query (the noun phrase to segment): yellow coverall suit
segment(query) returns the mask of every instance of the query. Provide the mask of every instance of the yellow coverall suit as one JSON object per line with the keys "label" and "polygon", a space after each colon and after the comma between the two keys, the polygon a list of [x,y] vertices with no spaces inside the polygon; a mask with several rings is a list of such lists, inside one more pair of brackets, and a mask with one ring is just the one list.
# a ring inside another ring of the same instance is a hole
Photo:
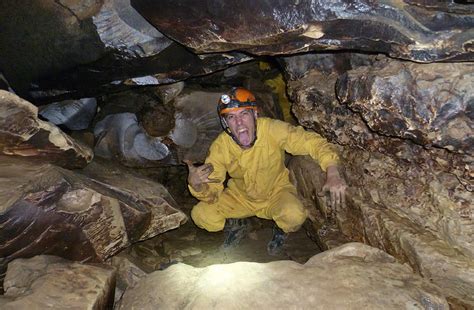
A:
{"label": "yellow coverall suit", "polygon": [[[306,131],[301,127],[295,127],[285,122],[268,118],[261,117],[257,119],[257,138],[254,145],[248,149],[242,149],[227,133],[222,132],[211,145],[208,156],[205,162],[213,165],[214,170],[208,178],[217,179],[220,183],[208,183],[209,188],[201,192],[197,192],[189,185],[190,193],[201,201],[192,209],[191,216],[197,226],[212,232],[222,230],[225,224],[225,218],[242,218],[255,216],[266,219],[272,219],[285,232],[293,232],[299,229],[307,217],[307,211],[298,198],[296,188],[289,182],[289,170],[284,166],[285,151],[294,155],[310,155],[313,159],[317,160],[324,172],[328,166],[338,163],[338,156],[333,150],[331,144],[318,134]],[[230,177],[225,190],[223,183],[226,178],[226,172]]]}

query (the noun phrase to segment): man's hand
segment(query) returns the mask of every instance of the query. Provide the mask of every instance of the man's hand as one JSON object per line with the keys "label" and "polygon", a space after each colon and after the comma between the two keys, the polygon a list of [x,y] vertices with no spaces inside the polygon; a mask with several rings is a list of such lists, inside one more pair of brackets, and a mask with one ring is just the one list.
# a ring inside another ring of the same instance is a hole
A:
{"label": "man's hand", "polygon": [[347,186],[344,180],[340,175],[338,171],[338,166],[329,166],[327,169],[326,183],[324,185],[321,192],[330,192],[330,201],[331,207],[336,208],[345,204],[345,191]]}
{"label": "man's hand", "polygon": [[183,160],[183,162],[187,164],[189,172],[188,177],[188,182],[193,189],[198,192],[204,191],[208,187],[207,183],[218,183],[220,180],[213,179],[209,179],[209,175],[214,171],[212,164],[204,164],[198,167],[194,166],[192,162],[188,160]]}

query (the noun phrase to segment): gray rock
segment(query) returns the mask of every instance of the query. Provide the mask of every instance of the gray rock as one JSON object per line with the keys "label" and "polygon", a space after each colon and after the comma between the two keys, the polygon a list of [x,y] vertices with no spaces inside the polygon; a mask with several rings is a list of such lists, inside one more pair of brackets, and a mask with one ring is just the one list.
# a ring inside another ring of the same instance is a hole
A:
{"label": "gray rock", "polygon": [[169,157],[171,153],[168,147],[162,142],[162,138],[149,136],[139,124],[136,115],[131,113],[120,113],[106,116],[103,120],[97,123],[94,129],[94,134],[96,137],[97,142],[94,150],[97,156],[110,159],[117,158],[124,164],[128,166],[135,166],[158,165],[159,160],[165,160]]}
{"label": "gray rock", "polygon": [[97,103],[95,98],[84,98],[77,100],[69,100],[53,103],[39,108],[39,114],[50,122],[56,125],[63,125],[69,129],[74,130],[80,130],[87,129],[94,118],[97,108]]}

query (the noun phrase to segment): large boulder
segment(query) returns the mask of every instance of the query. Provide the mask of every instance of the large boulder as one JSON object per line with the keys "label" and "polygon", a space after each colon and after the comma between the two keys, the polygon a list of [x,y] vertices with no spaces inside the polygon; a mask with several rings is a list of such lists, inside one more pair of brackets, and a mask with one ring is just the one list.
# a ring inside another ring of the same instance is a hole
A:
{"label": "large boulder", "polygon": [[29,102],[12,93],[0,89],[0,154],[27,157],[34,161],[47,161],[64,167],[73,168],[78,168],[83,167],[92,160],[93,156],[92,150],[86,146],[68,136],[57,127],[49,122],[43,121],[38,118],[38,108]]}
{"label": "large boulder", "polygon": [[14,259],[30,257],[41,254],[57,255],[71,260],[101,262],[116,254],[133,243],[150,238],[171,229],[179,227],[187,218],[185,214],[178,210],[176,203],[163,186],[148,179],[143,178],[108,164],[91,163],[81,174],[48,164],[32,164],[28,161],[16,158],[1,156],[0,169],[4,177],[0,179],[0,267],[4,270],[7,263]]}
{"label": "large boulder", "polygon": [[164,270],[151,273],[125,292],[120,309],[155,309],[159,308],[214,309],[386,309],[448,309],[448,305],[439,288],[418,276],[406,265],[398,264],[394,258],[380,250],[358,243],[351,243],[314,256],[304,265],[291,261],[277,261],[265,263],[242,262],[198,268],[183,264],[176,264]]}
{"label": "large boulder", "polygon": [[337,94],[339,101],[347,104],[348,108],[357,113],[368,126],[371,132],[375,132],[379,135],[411,140],[415,143],[427,148],[433,147],[444,148],[450,151],[463,154],[474,155],[474,138],[473,134],[474,122],[473,112],[474,97],[472,86],[474,82],[474,64],[470,63],[438,63],[421,65],[416,63],[392,61],[387,60],[377,62],[372,66],[361,66],[349,71],[338,79]]}
{"label": "large boulder", "polygon": [[28,259],[17,259],[9,264],[7,274],[4,282],[5,294],[0,297],[0,308],[7,310],[57,309],[108,309],[112,307],[115,282],[115,271],[111,267],[104,265],[91,265],[68,261],[58,257],[45,255],[41,255]]}

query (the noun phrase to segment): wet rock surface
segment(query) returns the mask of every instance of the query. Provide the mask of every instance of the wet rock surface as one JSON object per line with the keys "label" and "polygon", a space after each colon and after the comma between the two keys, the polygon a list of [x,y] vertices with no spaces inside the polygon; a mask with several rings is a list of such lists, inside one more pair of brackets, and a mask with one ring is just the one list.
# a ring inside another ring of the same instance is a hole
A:
{"label": "wet rock surface", "polygon": [[100,262],[116,254],[133,243],[150,238],[171,229],[179,227],[187,218],[185,214],[178,210],[175,202],[164,187],[154,182],[109,165],[92,163],[80,174],[48,164],[36,165],[24,160],[1,156],[0,169],[7,178],[0,178],[0,253],[2,270],[12,259],[44,254],[57,255],[71,260]]}
{"label": "wet rock surface", "polygon": [[[312,69],[302,77],[289,82],[290,96],[295,102],[293,109],[300,123],[319,132],[345,147],[340,149],[344,172],[349,185],[347,207],[334,211],[335,217],[329,218],[323,216],[323,222],[317,227],[331,227],[351,240],[362,241],[382,249],[408,263],[422,275],[428,277],[448,293],[452,305],[472,307],[474,300],[465,292],[472,291],[473,258],[472,245],[474,213],[472,195],[472,119],[470,115],[472,96],[471,86],[473,77],[469,64],[417,64],[387,61],[379,57],[373,66],[351,65],[351,70],[341,74],[334,69],[325,73],[319,68]],[[303,162],[301,168],[296,165],[294,174],[302,194],[321,210],[327,210],[323,201],[314,194],[319,188],[312,181],[313,175],[307,171]],[[330,249],[333,239],[317,238]],[[439,272],[440,264],[447,264],[443,272]]]}
{"label": "wet rock surface", "polygon": [[428,64],[422,65],[408,62],[380,61],[373,66],[362,66],[349,71],[339,78],[336,91],[339,101],[344,102],[351,110],[360,115],[371,131],[375,132],[379,135],[399,138],[412,141],[425,147],[440,147],[456,153],[465,153],[472,156],[474,151],[474,136],[465,133],[471,132],[474,125],[473,103],[474,99],[472,88],[474,81],[474,64],[465,63],[449,64]]}
{"label": "wet rock surface", "polygon": [[270,1],[260,1],[256,4],[250,0],[238,3],[213,0],[205,1],[198,4],[188,0],[155,2],[147,0],[131,0],[132,6],[158,29],[169,36],[199,53],[208,52],[220,52],[237,49],[260,55],[292,54],[318,50],[335,50],[348,49],[384,53],[394,57],[420,62],[472,60],[473,56],[471,46],[473,18],[471,7],[452,3],[438,4],[435,9],[424,2],[412,1],[386,1],[382,3],[360,0],[327,2],[323,1],[281,1],[277,3]]}
{"label": "wet rock surface", "polygon": [[0,66],[14,89],[23,97],[39,103],[47,103],[74,98],[91,97],[121,90],[138,85],[155,85],[179,81],[193,76],[206,74],[252,58],[247,55],[236,52],[199,57],[168,38],[151,25],[124,0],[86,1],[60,1],[48,0],[19,2],[8,0],[0,4],[0,26],[3,30],[0,36]]}
{"label": "wet rock surface", "polygon": [[43,121],[38,118],[38,108],[29,102],[12,93],[0,90],[0,154],[9,155],[31,158],[29,160],[36,161],[51,162],[64,167],[73,168],[78,168],[83,167],[93,159],[93,153],[91,149],[62,132],[59,128],[48,122]]}
{"label": "wet rock surface", "polygon": [[41,255],[28,259],[18,259],[9,264],[7,275],[4,283],[5,295],[0,297],[0,307],[5,310],[50,309],[106,309],[112,306],[113,295],[115,284],[115,272],[112,268],[105,265],[89,265],[68,261],[58,257],[45,255]]}
{"label": "wet rock surface", "polygon": [[340,308],[397,309],[409,307],[415,309],[448,309],[448,304],[438,288],[413,273],[409,266],[397,264],[394,258],[380,250],[358,243],[351,243],[314,256],[304,264],[288,261],[279,261],[263,264],[247,262],[214,265],[204,268],[197,268],[184,264],[176,264],[162,271],[157,271],[140,280],[135,287],[127,290],[122,301],[121,310],[136,307],[143,309],[151,309],[163,307],[194,309],[234,309],[268,307],[279,309],[290,308],[312,308],[317,309]]}

